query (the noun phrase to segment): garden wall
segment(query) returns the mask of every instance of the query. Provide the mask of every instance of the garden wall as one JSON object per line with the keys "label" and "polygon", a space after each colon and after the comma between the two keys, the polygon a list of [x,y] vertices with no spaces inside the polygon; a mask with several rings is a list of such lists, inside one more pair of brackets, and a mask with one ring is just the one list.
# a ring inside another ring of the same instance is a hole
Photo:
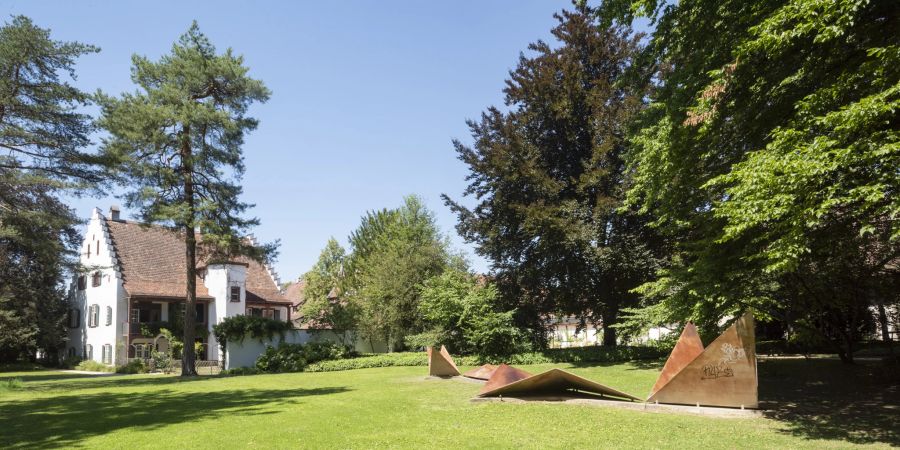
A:
{"label": "garden wall", "polygon": [[[343,344],[348,343],[359,353],[382,353],[387,351],[386,345],[375,343],[356,337],[354,332],[348,331],[344,332],[328,330],[293,330],[285,333],[284,342],[294,344],[305,344],[311,342],[330,342]],[[226,346],[225,365],[226,369],[241,367],[253,367],[258,357],[265,351],[266,347],[272,346],[277,347],[282,342],[280,336],[275,336],[272,340],[262,340],[246,337],[243,342],[229,341]]]}

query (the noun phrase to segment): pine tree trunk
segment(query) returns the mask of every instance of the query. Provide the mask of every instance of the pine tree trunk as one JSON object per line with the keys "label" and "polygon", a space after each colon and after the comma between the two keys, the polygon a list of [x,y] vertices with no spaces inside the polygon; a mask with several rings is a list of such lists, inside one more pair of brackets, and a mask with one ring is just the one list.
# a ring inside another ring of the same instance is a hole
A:
{"label": "pine tree trunk", "polygon": [[181,151],[184,200],[188,210],[188,215],[183,226],[185,242],[186,280],[186,295],[183,337],[184,346],[182,357],[182,376],[197,376],[195,362],[195,349],[194,342],[195,338],[196,284],[196,237],[194,227],[194,189],[192,177],[193,168],[190,141],[190,126],[185,124],[182,134],[182,144]]}

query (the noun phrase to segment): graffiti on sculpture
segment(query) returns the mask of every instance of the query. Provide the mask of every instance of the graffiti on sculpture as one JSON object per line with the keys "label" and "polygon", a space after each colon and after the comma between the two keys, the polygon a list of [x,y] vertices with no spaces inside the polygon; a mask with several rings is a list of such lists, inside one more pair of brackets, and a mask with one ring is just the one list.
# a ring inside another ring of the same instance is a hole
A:
{"label": "graffiti on sculpture", "polygon": [[736,346],[730,343],[724,343],[721,349],[722,356],[718,363],[703,365],[702,370],[703,376],[700,378],[704,380],[711,379],[717,379],[723,377],[734,377],[734,372],[730,365],[742,359],[746,359],[746,351],[741,347]]}

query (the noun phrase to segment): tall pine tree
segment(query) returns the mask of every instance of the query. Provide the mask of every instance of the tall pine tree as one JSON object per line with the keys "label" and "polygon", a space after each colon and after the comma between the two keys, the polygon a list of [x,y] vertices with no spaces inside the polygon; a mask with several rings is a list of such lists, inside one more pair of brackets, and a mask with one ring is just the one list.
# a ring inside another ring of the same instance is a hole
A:
{"label": "tall pine tree", "polygon": [[[245,237],[249,228],[258,224],[258,219],[242,217],[250,206],[239,199],[242,189],[238,183],[244,171],[242,148],[245,134],[257,127],[257,121],[245,114],[252,102],[265,102],[270,94],[262,82],[250,77],[242,57],[234,55],[230,48],[220,55],[195,22],[172,48],[171,53],[154,62],[142,56],[133,56],[132,80],[141,90],[117,98],[101,95],[102,115],[100,124],[110,135],[101,142],[104,154],[119,161],[121,181],[132,188],[124,197],[128,205],[137,208],[143,221],[171,226],[185,241],[186,279],[186,312],[195,311],[198,249],[205,260],[226,259],[240,254],[263,260],[275,250],[273,246],[255,246]],[[194,350],[195,316],[189,313],[185,315],[182,375],[196,375]]]}
{"label": "tall pine tree", "polygon": [[3,151],[0,155],[0,361],[34,357],[39,347],[52,358],[62,344],[65,333],[63,322],[65,307],[62,287],[67,268],[74,269],[74,249],[78,244],[76,229],[77,217],[58,197],[63,193],[79,193],[99,188],[103,180],[98,159],[84,151],[94,126],[90,117],[78,110],[90,103],[89,95],[72,86],[66,78],[75,79],[74,65],[80,56],[98,51],[95,47],[75,42],[62,42],[51,39],[49,30],[38,27],[27,17],[17,16],[0,28],[0,147]]}

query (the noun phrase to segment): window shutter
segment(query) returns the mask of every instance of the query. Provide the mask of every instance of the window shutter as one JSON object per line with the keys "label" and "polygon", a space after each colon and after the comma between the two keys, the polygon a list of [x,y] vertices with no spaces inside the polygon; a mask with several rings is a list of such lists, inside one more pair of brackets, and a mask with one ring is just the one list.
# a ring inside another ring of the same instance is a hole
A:
{"label": "window shutter", "polygon": [[113,317],[113,311],[111,306],[107,306],[106,311],[107,309],[106,326],[110,326],[112,323]]}

